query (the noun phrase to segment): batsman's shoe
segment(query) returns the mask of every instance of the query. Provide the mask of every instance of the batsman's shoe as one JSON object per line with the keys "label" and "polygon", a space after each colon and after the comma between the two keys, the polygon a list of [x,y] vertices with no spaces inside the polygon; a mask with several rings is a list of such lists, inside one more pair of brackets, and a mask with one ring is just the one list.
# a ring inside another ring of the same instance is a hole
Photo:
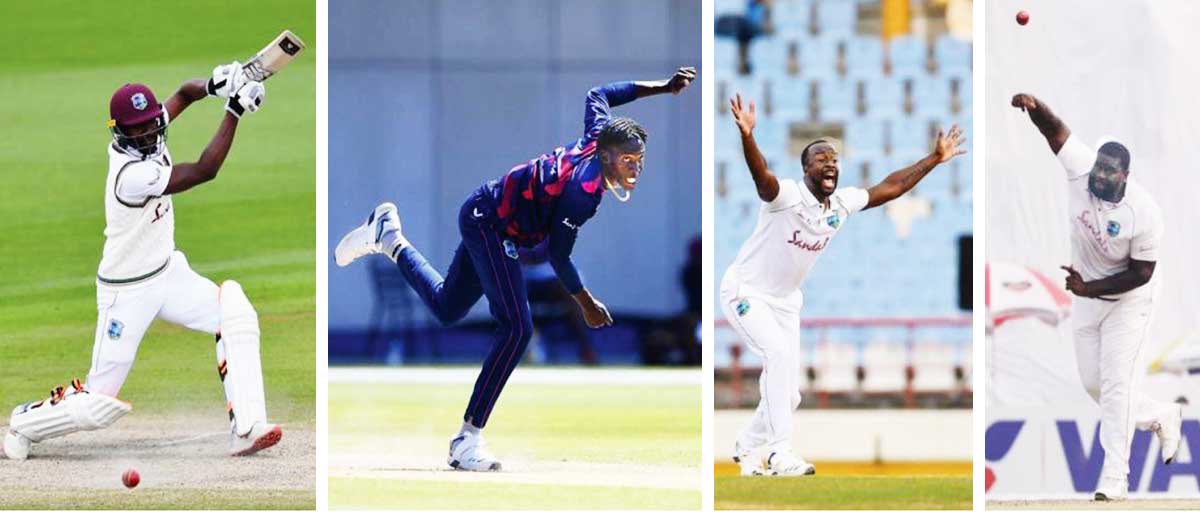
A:
{"label": "batsman's shoe", "polygon": [[335,249],[335,260],[338,266],[346,266],[360,257],[375,253],[381,253],[385,250],[381,242],[386,234],[391,233],[400,234],[401,226],[395,205],[386,201],[375,208],[363,224],[346,234],[340,241]]}
{"label": "batsman's shoe", "polygon": [[259,422],[255,424],[247,435],[241,436],[231,432],[231,456],[248,456],[275,445],[281,440],[282,432],[280,425]]}
{"label": "batsman's shoe", "polygon": [[1121,478],[1114,478],[1102,477],[1098,487],[1094,495],[1094,501],[1119,501],[1126,499],[1127,485],[1126,479]]}
{"label": "batsman's shoe", "polygon": [[487,445],[481,434],[461,433],[451,441],[448,462],[451,467],[458,470],[473,471],[499,471],[502,463],[488,450]]}
{"label": "batsman's shoe", "polygon": [[733,457],[734,462],[739,464],[741,476],[760,476],[765,475],[765,466],[764,461],[760,453],[756,450],[744,450],[739,442],[735,442],[735,454]]}
{"label": "batsman's shoe", "polygon": [[32,444],[31,440],[20,434],[10,430],[6,433],[3,445],[3,450],[6,457],[15,460],[23,460],[27,458]]}
{"label": "batsman's shoe", "polygon": [[1156,420],[1155,425],[1150,429],[1156,433],[1161,445],[1161,454],[1164,464],[1171,464],[1173,461],[1179,449],[1181,438],[1182,416],[1182,405],[1172,403],[1168,409],[1169,412],[1163,417]]}
{"label": "batsman's shoe", "polygon": [[816,473],[814,466],[803,459],[789,452],[773,452],[767,459],[766,463],[767,473],[770,476],[803,476],[812,475]]}

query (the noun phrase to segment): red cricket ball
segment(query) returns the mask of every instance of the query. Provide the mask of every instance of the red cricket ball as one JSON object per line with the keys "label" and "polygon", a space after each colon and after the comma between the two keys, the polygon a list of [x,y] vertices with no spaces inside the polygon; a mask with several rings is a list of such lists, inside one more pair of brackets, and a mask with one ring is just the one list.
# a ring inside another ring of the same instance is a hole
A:
{"label": "red cricket ball", "polygon": [[1022,25],[1026,25],[1028,23],[1030,16],[1027,11],[1020,11],[1016,16],[1016,20],[1018,24]]}
{"label": "red cricket ball", "polygon": [[131,489],[137,486],[140,482],[140,476],[138,472],[134,469],[130,468],[122,474],[122,482],[126,487]]}

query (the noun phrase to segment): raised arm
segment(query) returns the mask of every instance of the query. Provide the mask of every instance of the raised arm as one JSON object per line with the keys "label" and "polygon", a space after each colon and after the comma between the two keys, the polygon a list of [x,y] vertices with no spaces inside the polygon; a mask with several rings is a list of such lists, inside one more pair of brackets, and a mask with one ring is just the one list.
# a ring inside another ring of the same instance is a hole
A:
{"label": "raised arm", "polygon": [[638,98],[667,93],[678,94],[684,89],[689,86],[696,76],[696,71],[694,67],[682,67],[677,70],[673,76],[667,79],[654,81],[635,81],[636,93]]}
{"label": "raised arm", "polygon": [[930,154],[911,165],[903,169],[893,172],[878,184],[868,189],[868,202],[865,208],[870,208],[884,204],[902,195],[910,190],[936,166],[958,156],[966,153],[966,149],[959,146],[967,140],[958,125],[953,125],[948,133],[939,130],[934,149]]}
{"label": "raised arm", "polygon": [[1044,136],[1053,152],[1057,154],[1068,139],[1071,133],[1069,129],[1050,109],[1046,104],[1029,94],[1021,93],[1014,95],[1011,103],[1013,107],[1018,108],[1027,113],[1034,124]]}
{"label": "raised arm", "polygon": [[731,113],[740,131],[744,157],[755,185],[758,196],[763,202],[772,202],[778,195],[780,187],[777,178],[769,169],[765,158],[760,151],[753,136],[753,132],[756,122],[755,102],[749,101],[748,109],[744,109],[740,93],[730,100]]}
{"label": "raised arm", "polygon": [[221,167],[232,145],[239,118],[232,113],[226,112],[216,133],[202,153],[198,161],[194,163],[181,163],[174,166],[164,194],[168,195],[185,191],[195,186],[214,179]]}
{"label": "raised arm", "polygon": [[174,122],[181,114],[185,110],[194,102],[204,98],[208,95],[206,88],[207,81],[203,79],[193,79],[183,82],[179,88],[165,103],[169,121]]}
{"label": "raised arm", "polygon": [[193,103],[208,96],[227,98],[233,93],[237,92],[244,83],[244,79],[239,62],[235,61],[229,64],[215,66],[211,78],[205,79],[199,78],[185,81],[180,87],[165,103],[169,121],[174,121]]}
{"label": "raised arm", "polygon": [[225,113],[216,133],[195,163],[182,163],[174,165],[169,182],[163,194],[172,194],[184,191],[215,178],[231,148],[235,133],[241,116],[258,111],[265,97],[265,88],[261,82],[246,82],[228,97],[225,108]]}
{"label": "raised arm", "polygon": [[622,105],[643,97],[666,93],[677,94],[689,85],[696,75],[695,68],[685,67],[679,69],[670,79],[655,81],[636,81],[616,82],[592,88],[587,94],[584,120],[586,136],[594,139],[611,116],[611,108]]}

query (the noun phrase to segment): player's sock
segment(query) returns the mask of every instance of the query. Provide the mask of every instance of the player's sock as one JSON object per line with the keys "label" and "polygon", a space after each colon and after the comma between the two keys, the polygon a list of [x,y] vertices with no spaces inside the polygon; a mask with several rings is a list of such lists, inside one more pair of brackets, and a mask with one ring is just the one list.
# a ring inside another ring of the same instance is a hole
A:
{"label": "player's sock", "polygon": [[384,233],[381,237],[380,243],[383,250],[394,263],[397,259],[400,251],[405,247],[410,245],[406,238],[401,234],[399,230],[395,230]]}
{"label": "player's sock", "polygon": [[464,421],[460,430],[459,435],[468,434],[475,435],[479,435],[482,429],[471,424],[471,423]]}

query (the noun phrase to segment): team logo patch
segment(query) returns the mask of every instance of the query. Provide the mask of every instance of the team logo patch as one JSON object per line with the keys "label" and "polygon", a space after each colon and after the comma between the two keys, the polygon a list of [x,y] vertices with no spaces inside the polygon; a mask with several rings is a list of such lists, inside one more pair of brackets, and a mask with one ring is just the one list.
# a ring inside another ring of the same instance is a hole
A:
{"label": "team logo patch", "polygon": [[511,240],[503,240],[503,246],[505,254],[510,258],[516,260],[519,258],[517,247],[515,245]]}
{"label": "team logo patch", "polygon": [[736,308],[736,312],[739,317],[744,317],[748,313],[750,309],[750,305],[747,299],[742,299],[737,303]]}
{"label": "team logo patch", "polygon": [[148,101],[143,93],[135,93],[131,98],[131,102],[134,108],[140,111],[146,109],[148,105]]}
{"label": "team logo patch", "polygon": [[1119,234],[1121,226],[1118,222],[1114,221],[1109,221],[1107,227],[1107,232],[1110,237],[1115,237]]}
{"label": "team logo patch", "polygon": [[123,331],[124,325],[121,321],[115,319],[111,320],[107,329],[107,334],[110,339],[115,340],[119,340],[121,336]]}
{"label": "team logo patch", "polygon": [[826,219],[827,224],[832,228],[837,229],[840,224],[840,218],[839,214],[835,213]]}

